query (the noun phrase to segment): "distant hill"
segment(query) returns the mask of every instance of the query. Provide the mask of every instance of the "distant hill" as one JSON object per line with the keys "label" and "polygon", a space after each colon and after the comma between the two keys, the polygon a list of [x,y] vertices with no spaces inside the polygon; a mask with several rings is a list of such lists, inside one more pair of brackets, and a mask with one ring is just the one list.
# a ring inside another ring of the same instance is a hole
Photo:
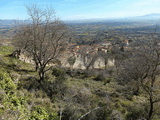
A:
{"label": "distant hill", "polygon": [[140,17],[151,18],[160,18],[160,13],[152,13],[154,14],[148,14]]}
{"label": "distant hill", "polygon": [[4,19],[5,20],[0,20],[0,27],[11,27],[14,23],[16,20],[12,20]]}
{"label": "distant hill", "polygon": [[[160,13],[154,13],[152,14],[147,14],[142,16],[132,17],[121,18],[109,19],[105,18],[107,19],[103,18],[104,19],[96,18],[91,19],[77,20],[73,20],[63,21],[67,24],[72,24],[76,23],[74,24],[81,23],[90,23],[93,24],[91,23],[101,24],[99,23],[104,24],[104,23],[115,24],[117,27],[117,24],[114,23],[119,23],[118,25],[121,25],[122,23],[134,25],[132,24],[136,22],[137,25],[137,23],[142,24],[151,25],[159,23],[158,24],[160,23]],[[0,20],[0,28],[9,28],[13,26],[17,20],[15,20],[3,19],[5,20]],[[18,21],[22,22],[24,20],[18,20]]]}
{"label": "distant hill", "polygon": [[89,23],[100,22],[104,22],[102,23],[107,22],[135,22],[139,21],[142,22],[142,21],[146,22],[150,21],[148,22],[154,22],[158,20],[160,20],[160,13],[155,13],[151,14],[147,14],[142,16],[130,17],[118,18],[110,19],[112,18],[108,19],[107,18],[105,19],[106,18],[100,19],[96,18],[90,19],[79,20],[75,20],[65,21],[67,23]]}
{"label": "distant hill", "polygon": [[[8,28],[13,27],[16,23],[20,22],[18,23],[24,22],[24,20],[19,20],[13,19],[9,20],[11,19],[0,19],[0,28]],[[25,20],[26,23],[26,21],[29,22],[29,20]]]}
{"label": "distant hill", "polygon": [[160,20],[160,13],[154,13],[152,14],[147,14],[143,16],[134,17],[137,19],[148,20]]}

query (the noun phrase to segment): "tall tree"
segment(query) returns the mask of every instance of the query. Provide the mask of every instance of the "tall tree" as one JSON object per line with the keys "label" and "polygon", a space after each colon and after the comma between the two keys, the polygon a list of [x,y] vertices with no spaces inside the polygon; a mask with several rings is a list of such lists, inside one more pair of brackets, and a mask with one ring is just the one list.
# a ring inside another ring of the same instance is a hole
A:
{"label": "tall tree", "polygon": [[33,60],[34,61],[36,66],[36,70],[38,70],[40,80],[40,84],[44,79],[46,70],[47,71],[48,70],[46,66],[59,55],[60,51],[60,49],[63,45],[63,44],[67,39],[67,28],[60,20],[56,18],[54,9],[50,7],[40,8],[40,7],[36,5],[32,5],[32,6],[27,7],[27,11],[29,16],[29,20],[28,24],[26,24],[19,26],[19,29],[14,38],[17,44],[16,44],[19,49],[22,49],[32,56]]}

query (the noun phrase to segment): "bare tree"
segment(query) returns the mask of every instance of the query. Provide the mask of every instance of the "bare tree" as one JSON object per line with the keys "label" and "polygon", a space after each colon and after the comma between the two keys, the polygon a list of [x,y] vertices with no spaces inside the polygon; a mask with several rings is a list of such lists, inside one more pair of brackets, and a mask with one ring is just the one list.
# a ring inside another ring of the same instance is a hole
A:
{"label": "bare tree", "polygon": [[121,71],[119,77],[120,82],[126,84],[126,83],[130,84],[133,81],[137,83],[137,93],[141,87],[141,89],[142,89],[148,102],[148,109],[146,119],[149,120],[153,119],[154,116],[157,111],[158,103],[159,101],[160,103],[159,85],[157,84],[158,78],[160,74],[159,72],[160,70],[160,57],[159,40],[157,39],[153,39],[149,41],[147,41],[144,45],[133,50],[133,52],[132,56],[128,59],[124,60],[121,65]]}
{"label": "bare tree", "polygon": [[95,53],[86,52],[84,49],[81,51],[81,57],[84,65],[87,71],[91,66],[92,68],[97,58],[97,54]]}
{"label": "bare tree", "polygon": [[99,53],[98,51],[98,57],[103,58],[105,67],[105,71],[107,68],[107,66],[109,57],[109,53],[104,51],[100,51]]}
{"label": "bare tree", "polygon": [[37,69],[39,74],[40,80],[40,84],[44,79],[46,70],[47,71],[48,70],[46,66],[59,55],[60,51],[60,49],[67,38],[67,28],[60,20],[56,18],[54,9],[50,7],[42,8],[41,8],[36,5],[32,5],[32,6],[27,7],[28,14],[29,16],[29,20],[30,20],[28,24],[22,25],[20,26],[18,31],[14,37],[17,44],[16,44],[19,49],[22,49],[32,56],[33,60],[34,61],[36,66],[36,71]]}
{"label": "bare tree", "polygon": [[76,57],[74,56],[72,56],[67,59],[67,60],[70,65],[71,68],[73,68],[73,66],[76,61]]}

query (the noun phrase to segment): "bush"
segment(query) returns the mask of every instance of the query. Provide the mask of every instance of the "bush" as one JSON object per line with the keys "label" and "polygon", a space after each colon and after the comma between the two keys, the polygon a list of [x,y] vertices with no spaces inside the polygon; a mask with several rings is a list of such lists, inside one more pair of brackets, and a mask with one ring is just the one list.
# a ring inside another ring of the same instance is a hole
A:
{"label": "bush", "polygon": [[52,71],[52,75],[54,75],[56,77],[65,76],[66,72],[63,70],[59,68],[53,68]]}
{"label": "bush", "polygon": [[98,120],[110,120],[111,118],[111,116],[112,110],[107,108],[108,107],[102,107],[102,108],[96,111],[96,116]]}
{"label": "bush", "polygon": [[74,56],[71,57],[70,56],[67,60],[71,67],[72,66],[73,66],[76,60],[76,57],[72,57]]}
{"label": "bush", "polygon": [[28,76],[30,77],[26,76],[27,77],[23,76],[25,77],[21,78],[19,83],[18,84],[18,89],[24,89],[31,90],[35,90],[39,88],[40,86],[40,85],[37,78],[33,76]]}
{"label": "bush", "polygon": [[17,89],[16,88],[16,86],[10,77],[8,73],[3,70],[0,70],[0,88],[1,90],[5,90],[7,93],[12,91],[13,90]]}
{"label": "bush", "polygon": [[55,78],[52,77],[48,80],[44,81],[43,86],[44,89],[43,89],[51,99],[52,100],[54,100],[55,96],[55,95],[60,94],[61,94],[65,91],[66,87],[64,83],[65,82],[67,78],[66,79],[66,74],[65,70],[58,68],[53,68],[52,71],[52,75],[56,76],[55,77]]}
{"label": "bush", "polygon": [[33,120],[59,120],[59,118],[57,114],[58,113],[52,113],[50,114],[44,107],[40,106],[35,106],[35,108],[34,106],[32,110],[31,117],[28,119]]}
{"label": "bush", "polygon": [[98,74],[96,77],[95,79],[94,77],[94,80],[99,81],[105,81],[106,79],[102,74]]}
{"label": "bush", "polygon": [[141,106],[140,106],[134,105],[136,106],[132,106],[128,107],[128,111],[129,111],[126,116],[126,119],[128,120],[132,120],[130,119],[135,120],[140,119],[144,118],[144,117],[146,113],[143,111],[145,111],[143,107]]}
{"label": "bush", "polygon": [[93,69],[89,70],[84,70],[84,76],[82,77],[87,78],[94,78],[98,75],[98,71]]}
{"label": "bush", "polygon": [[80,69],[66,69],[66,74],[72,77],[79,78],[80,78],[84,77],[85,73],[85,71]]}
{"label": "bush", "polygon": [[108,83],[109,83],[115,79],[110,77],[108,78],[106,78],[104,82],[104,85]]}
{"label": "bush", "polygon": [[[1,69],[0,72],[0,85],[1,95],[2,93],[0,100],[1,105],[4,106],[0,113],[0,117],[6,119],[17,119],[16,116],[20,118],[22,118],[20,117],[26,118],[26,116],[28,113],[28,111],[26,107],[25,106],[27,102],[27,98],[24,96],[18,93],[21,93],[17,91],[17,86],[10,77],[8,73]],[[13,114],[10,113],[13,112]]]}

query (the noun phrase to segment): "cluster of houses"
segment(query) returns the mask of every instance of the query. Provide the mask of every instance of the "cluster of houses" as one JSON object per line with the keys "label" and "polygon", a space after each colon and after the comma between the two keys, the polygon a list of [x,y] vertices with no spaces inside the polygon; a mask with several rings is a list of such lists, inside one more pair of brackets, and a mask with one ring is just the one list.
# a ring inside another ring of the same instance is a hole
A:
{"label": "cluster of houses", "polygon": [[[82,53],[80,52],[85,50],[86,53],[92,53],[92,54],[96,53],[100,51],[104,51],[106,54],[108,50],[112,49],[112,47],[117,43],[112,43],[108,41],[105,41],[98,44],[96,44],[88,45],[89,44],[83,45],[79,45],[76,43],[70,43],[65,46],[65,51],[62,52],[70,54],[74,54],[78,55],[76,54],[80,54]],[[123,46],[124,48],[128,48],[130,40],[127,39],[121,42],[123,43],[119,44],[118,43],[119,47]]]}
{"label": "cluster of houses", "polygon": [[[60,54],[57,58],[60,64],[59,65],[63,67],[70,67],[77,69],[86,69],[86,67],[84,61],[84,57],[86,57],[85,60],[89,59],[88,57],[89,56],[94,56],[95,54],[104,53],[103,56],[102,56],[97,57],[93,64],[92,63],[91,69],[96,68],[106,68],[106,57],[105,59],[104,55],[107,55],[107,52],[113,48],[116,44],[108,41],[105,41],[98,44],[89,45],[87,44],[78,45],[77,43],[70,43],[65,45],[63,49],[61,49]],[[19,58],[19,59],[28,63],[30,63],[34,64],[34,63],[33,59],[29,56],[26,56],[26,54],[21,54]],[[107,66],[114,66],[115,62],[116,61],[112,58],[113,59],[107,59]],[[129,40],[124,40],[121,44],[127,49],[129,44]],[[71,67],[71,64],[68,61],[68,60],[70,57],[75,58],[73,62],[74,62]],[[52,63],[49,65],[53,65],[56,63]],[[119,49],[121,46],[122,45],[119,45]],[[87,61],[91,62],[89,60]],[[93,58],[89,58],[91,59]]]}
{"label": "cluster of houses", "polygon": [[[98,44],[94,44],[90,45],[86,44],[79,45],[76,43],[70,43],[65,46],[65,50],[63,51],[61,51],[61,56],[59,56],[59,60],[61,61],[61,65],[64,67],[71,67],[71,66],[67,60],[71,57],[75,57],[76,60],[75,61],[73,65],[72,64],[72,68],[81,69],[86,69],[86,67],[84,61],[84,56],[83,56],[85,53],[86,57],[90,55],[94,55],[98,53],[103,53],[101,52],[106,53],[103,55],[107,54],[108,50],[112,49],[115,44],[112,43],[108,41],[103,41],[105,42],[102,42]],[[104,57],[105,56],[100,56],[94,61],[94,65],[93,63],[92,68],[105,68],[106,66],[106,61]],[[127,49],[128,49],[129,44],[129,40],[125,40],[120,43],[124,45],[122,46]],[[107,66],[114,66],[114,64],[115,60],[113,59],[108,59]],[[122,45],[117,46],[120,48]]]}

